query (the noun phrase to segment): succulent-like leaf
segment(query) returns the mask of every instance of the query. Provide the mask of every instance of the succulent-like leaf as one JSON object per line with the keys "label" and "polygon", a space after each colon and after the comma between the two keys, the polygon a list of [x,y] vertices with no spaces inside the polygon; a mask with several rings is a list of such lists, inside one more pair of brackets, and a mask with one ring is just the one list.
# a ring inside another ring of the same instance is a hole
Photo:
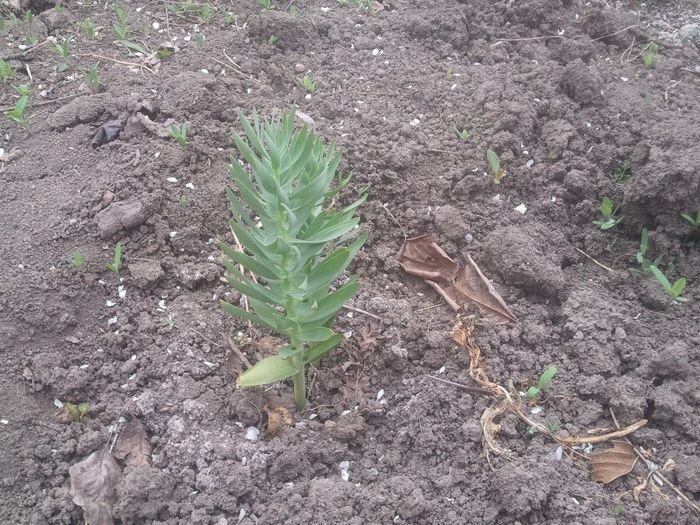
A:
{"label": "succulent-like leaf", "polygon": [[250,321],[260,326],[268,329],[275,330],[276,328],[273,324],[269,323],[258,316],[254,314],[236,306],[221,300],[221,305],[227,312],[236,317],[240,317]]}
{"label": "succulent-like leaf", "polygon": [[305,359],[306,363],[314,362],[339,345],[345,340],[344,336],[340,334],[335,334],[329,338],[310,347],[305,354]]}
{"label": "succulent-like leaf", "polygon": [[283,380],[293,376],[299,371],[294,365],[291,359],[284,359],[276,355],[264,358],[250,368],[241,373],[238,379],[238,384],[243,387],[248,387],[268,384]]}

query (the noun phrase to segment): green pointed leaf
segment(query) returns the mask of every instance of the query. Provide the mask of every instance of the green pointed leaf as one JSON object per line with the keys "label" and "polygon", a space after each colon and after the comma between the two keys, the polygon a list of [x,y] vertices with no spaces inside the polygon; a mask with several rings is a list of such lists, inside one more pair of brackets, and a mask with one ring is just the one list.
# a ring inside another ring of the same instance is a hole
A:
{"label": "green pointed leaf", "polygon": [[356,228],[359,223],[359,219],[357,217],[333,226],[325,227],[313,236],[306,239],[296,239],[295,242],[303,244],[306,243],[312,244],[323,243],[339,238]]}
{"label": "green pointed leaf", "polygon": [[539,379],[538,384],[538,388],[541,390],[545,388],[556,374],[557,372],[557,368],[551,364],[542,374]]}
{"label": "green pointed leaf", "polygon": [[280,278],[271,267],[258,259],[255,259],[241,252],[234,249],[225,243],[220,241],[219,247],[226,255],[234,261],[242,265],[256,276],[261,277],[267,280],[276,280]]}
{"label": "green pointed leaf", "polygon": [[250,321],[262,327],[267,328],[271,330],[275,330],[275,326],[265,321],[252,313],[224,301],[219,302],[225,310],[233,316],[242,318]]}
{"label": "green pointed leaf", "polygon": [[612,202],[608,196],[604,196],[601,202],[600,209],[602,216],[607,219],[611,217],[613,211],[613,207]]}
{"label": "green pointed leaf", "polygon": [[270,384],[286,379],[295,375],[299,371],[294,365],[292,360],[282,358],[276,355],[262,359],[250,368],[246,370],[239,376],[238,381],[239,386],[244,387],[249,387]]}
{"label": "green pointed leaf", "polygon": [[663,273],[658,267],[654,265],[649,265],[649,269],[658,281],[667,292],[671,290],[671,284]]}
{"label": "green pointed leaf", "polygon": [[227,280],[232,287],[248,297],[253,298],[266,303],[279,304],[283,304],[283,298],[269,289],[255,283],[243,275],[233,264],[228,261],[223,261],[230,275],[225,276]]}
{"label": "green pointed leaf", "polygon": [[321,326],[305,326],[296,334],[300,341],[307,342],[314,342],[325,341],[330,337],[334,335],[333,331],[327,327]]}
{"label": "green pointed leaf", "polygon": [[327,257],[315,268],[310,272],[307,285],[308,293],[312,295],[321,290],[326,290],[335,279],[340,276],[350,263],[357,252],[369,237],[365,234],[359,238],[349,247],[338,250]]}
{"label": "green pointed leaf", "polygon": [[301,316],[304,323],[309,323],[316,322],[323,324],[336,314],[341,307],[355,294],[359,287],[358,281],[354,278],[336,291],[317,302],[317,308],[312,308],[309,306],[301,307],[297,310],[297,314]]}
{"label": "green pointed leaf", "polygon": [[299,353],[304,350],[302,346],[296,347],[296,348],[291,345],[285,345],[279,348],[278,353],[279,357],[284,359],[288,359]]}
{"label": "green pointed leaf", "polygon": [[489,163],[490,169],[495,176],[500,170],[500,160],[497,154],[493,150],[489,148],[487,151],[487,159]]}
{"label": "green pointed leaf", "polygon": [[307,363],[315,361],[321,358],[327,353],[342,343],[345,339],[343,335],[339,334],[335,334],[329,338],[310,347],[305,353],[305,362]]}
{"label": "green pointed leaf", "polygon": [[671,295],[676,298],[683,294],[684,291],[687,284],[687,281],[685,277],[681,277],[672,285],[671,290]]}

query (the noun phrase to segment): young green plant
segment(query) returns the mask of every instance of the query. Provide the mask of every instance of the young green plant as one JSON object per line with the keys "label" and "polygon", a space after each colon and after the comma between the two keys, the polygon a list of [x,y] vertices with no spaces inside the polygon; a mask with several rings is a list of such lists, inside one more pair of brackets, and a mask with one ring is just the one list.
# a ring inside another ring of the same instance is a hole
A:
{"label": "young green plant", "polygon": [[658,60],[658,54],[659,46],[654,42],[650,42],[645,48],[642,54],[643,61],[646,68],[653,68],[657,64]]}
{"label": "young green plant", "polygon": [[84,265],[85,261],[85,257],[83,255],[80,251],[76,251],[71,254],[71,255],[69,260],[72,266],[76,268],[77,269],[81,269]]}
{"label": "young green plant", "polygon": [[532,400],[536,399],[540,394],[544,388],[546,388],[556,374],[557,370],[555,366],[549,365],[543,372],[539,378],[538,382],[536,386],[531,386],[527,391],[527,399]]}
{"label": "young green plant", "polygon": [[[462,143],[466,143],[473,136],[476,131],[476,127],[470,128],[472,129],[467,128],[463,128],[462,130],[455,128],[455,133],[458,138]],[[500,168],[500,159],[498,162]],[[491,165],[490,159],[489,164]],[[488,151],[487,154],[488,156]]]}
{"label": "young green plant", "polygon": [[312,75],[306,74],[300,82],[303,88],[309,93],[313,93],[316,91],[317,87],[316,83]]}
{"label": "young green plant", "polygon": [[[251,321],[284,337],[287,341],[274,356],[265,357],[240,375],[238,382],[241,387],[269,384],[293,377],[295,405],[301,410],[306,402],[305,369],[308,364],[317,361],[344,340],[344,336],[333,332],[331,326],[338,312],[358,289],[358,278],[353,277],[340,286],[335,284],[367,239],[366,234],[347,245],[345,240],[356,231],[360,219],[354,214],[366,198],[365,194],[344,208],[334,210],[333,199],[350,182],[350,175],[344,178],[337,168],[342,157],[333,144],[325,148],[320,137],[306,127],[294,130],[294,111],[289,111],[279,118],[261,123],[255,114],[252,121],[240,116],[245,138],[232,134],[237,149],[250,167],[251,175],[234,159],[230,165],[230,174],[238,189],[240,197],[229,188],[227,192],[233,218],[230,224],[232,232],[245,248],[245,252],[236,250],[224,243],[220,243],[228,273],[227,280],[234,289],[246,296],[252,311],[224,302],[223,307],[231,314]],[[244,269],[256,276],[257,281],[244,275]]]}
{"label": "young green plant", "polygon": [[179,126],[174,124],[169,128],[168,133],[182,148],[186,148],[188,143],[188,132],[187,125],[188,124],[184,123]]}
{"label": "young green plant", "polygon": [[640,243],[638,251],[636,254],[636,259],[644,273],[650,273],[652,264],[658,268],[664,255],[662,255],[656,258],[653,262],[647,259],[647,255],[649,244],[648,228],[643,228],[641,234]]}
{"label": "young green plant", "polygon": [[649,269],[656,279],[662,286],[666,292],[674,302],[686,302],[689,300],[682,296],[687,284],[687,281],[685,277],[681,277],[671,284],[663,272],[655,265],[650,265]]}
{"label": "young green plant", "polygon": [[489,148],[487,151],[487,159],[492,173],[494,177],[494,184],[500,184],[502,179],[507,175],[505,170],[501,169],[499,156],[493,150]]}
{"label": "young green plant", "polygon": [[25,94],[21,95],[13,109],[5,113],[6,116],[13,121],[19,124],[26,124],[27,118],[25,113],[29,95]]}
{"label": "young green plant", "polygon": [[3,84],[7,84],[8,80],[12,78],[13,74],[13,70],[11,65],[3,59],[0,59],[0,79],[2,80]]}
{"label": "young green plant", "polygon": [[603,218],[592,222],[602,230],[607,230],[612,228],[618,224],[622,219],[624,217],[616,217],[615,215],[619,206],[614,208],[611,200],[608,196],[604,196],[599,209]]}
{"label": "young green plant", "polygon": [[117,242],[115,246],[114,251],[113,261],[105,266],[111,271],[118,274],[121,266],[122,256],[122,246],[121,242]]}
{"label": "young green plant", "polygon": [[700,230],[700,208],[694,215],[687,213],[680,214],[682,218],[690,224],[692,231],[696,231]]}

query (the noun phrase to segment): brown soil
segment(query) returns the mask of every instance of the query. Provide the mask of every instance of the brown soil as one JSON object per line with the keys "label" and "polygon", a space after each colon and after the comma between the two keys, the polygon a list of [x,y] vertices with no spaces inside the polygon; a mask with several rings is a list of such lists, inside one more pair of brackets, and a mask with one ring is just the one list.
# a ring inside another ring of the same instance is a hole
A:
{"label": "brown soil", "polygon": [[[69,497],[68,468],[104,445],[120,415],[143,421],[154,445],[151,465],[124,469],[113,514],[119,523],[417,523],[697,523],[697,517],[664,486],[667,500],[648,490],[635,502],[630,491],[648,471],[639,463],[632,474],[603,487],[567,457],[555,460],[556,445],[510,416],[503,421],[498,443],[514,452],[515,461],[483,456],[479,418],[491,399],[429,378],[468,383],[466,358],[449,338],[453,314],[429,286],[400,272],[396,254],[404,238],[391,213],[410,236],[433,232],[451,257],[469,252],[520,320],[515,325],[479,329],[476,335],[493,380],[519,387],[553,362],[559,369],[538,415],[559,432],[578,434],[611,426],[610,407],[624,425],[646,417],[650,423],[632,436],[661,465],[672,458],[676,469],[664,474],[695,502],[700,496],[699,304],[700,257],[689,227],[678,215],[700,209],[700,89],[698,39],[658,39],[699,18],[696,2],[659,2],[636,11],[576,0],[463,1],[388,1],[377,14],[329,0],[294,3],[263,12],[252,0],[230,6],[237,19],[225,21],[219,2],[212,22],[166,14],[161,3],[126,3],[133,40],[153,51],[171,34],[179,50],[148,70],[89,55],[139,63],[112,40],[113,11],[76,3],[4,25],[1,54],[19,70],[0,94],[3,108],[17,101],[11,85],[26,81],[32,89],[28,125],[1,120],[0,216],[3,268],[0,284],[0,399],[0,523],[82,523],[82,512]],[[362,289],[352,303],[382,319],[348,311],[336,324],[352,337],[311,374],[310,407],[278,438],[247,441],[246,427],[262,426],[260,409],[289,396],[290,385],[241,391],[236,388],[227,336],[231,334],[253,362],[261,353],[240,340],[265,336],[221,311],[218,298],[236,299],[222,282],[214,239],[227,239],[226,167],[238,111],[268,113],[295,104],[314,119],[320,134],[341,144],[356,187],[370,186],[371,199],[361,212],[370,240],[353,267],[362,273]],[[672,304],[655,278],[631,273],[642,228],[650,229],[650,259],[664,254],[664,272],[688,278],[687,304]],[[140,126],[139,113],[160,124],[188,122],[190,135],[187,149]],[[51,42],[22,53],[16,46],[32,35],[74,38],[66,72]],[[604,195],[621,204],[622,223],[605,233],[592,224]],[[94,131],[106,121],[131,119],[116,141],[92,147]],[[57,420],[55,401],[90,404],[82,423]],[[485,151],[494,148],[508,174],[499,187],[488,174]],[[92,93],[79,70],[97,62],[105,91]],[[661,42],[657,66],[645,69],[640,50],[653,38]],[[124,265],[118,276],[105,269],[117,240],[124,244]],[[77,24],[89,15],[101,28],[95,40],[78,32]],[[298,81],[310,70],[319,87],[308,100]],[[610,172],[629,160],[629,177],[618,185]],[[459,142],[453,129],[477,127],[469,142]],[[82,269],[69,264],[75,250],[86,258]],[[585,257],[576,247],[613,269],[608,272]],[[341,479],[340,463],[349,462],[349,481]]]}

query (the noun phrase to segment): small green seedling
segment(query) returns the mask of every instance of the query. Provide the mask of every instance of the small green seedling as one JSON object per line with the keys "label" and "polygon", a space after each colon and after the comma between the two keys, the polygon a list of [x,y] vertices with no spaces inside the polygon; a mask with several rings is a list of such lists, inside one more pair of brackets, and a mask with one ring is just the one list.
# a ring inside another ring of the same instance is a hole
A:
{"label": "small green seedling", "polygon": [[658,268],[660,265],[664,255],[659,256],[653,261],[647,260],[647,255],[649,244],[648,228],[643,228],[641,234],[640,243],[638,251],[636,254],[636,259],[644,273],[650,273],[652,264]]}
{"label": "small green seedling", "polygon": [[25,113],[28,100],[29,96],[25,94],[26,95],[21,95],[17,102],[12,110],[5,113],[6,116],[13,121],[19,124],[25,124],[27,120],[27,117]]}
{"label": "small green seedling", "polygon": [[451,80],[454,76],[454,69],[452,65],[448,65],[446,72],[446,78],[447,80]]}
{"label": "small green seedling", "polygon": [[651,272],[674,302],[686,302],[689,300],[682,296],[687,284],[687,281],[685,277],[681,277],[675,281],[672,285],[662,271],[656,266],[650,264],[649,268]]}
{"label": "small green seedling", "polygon": [[122,246],[121,242],[117,242],[114,249],[114,254],[113,261],[105,266],[111,271],[118,274],[121,266],[122,258]]}
{"label": "small green seedling", "polygon": [[204,24],[209,24],[212,20],[214,16],[214,10],[210,4],[205,4],[200,8],[199,17]]}
{"label": "small green seedling", "polygon": [[197,47],[203,47],[206,39],[205,33],[199,32],[197,34],[196,32],[195,40]]}
{"label": "small green seedling", "polygon": [[13,74],[13,70],[11,65],[3,59],[0,59],[0,79],[2,79],[3,84],[7,84],[8,80],[12,78]]}
{"label": "small green seedling", "polygon": [[494,177],[494,184],[500,184],[502,179],[507,175],[505,170],[501,169],[500,164],[500,160],[497,154],[490,147],[487,151],[487,159],[492,173]]}
{"label": "small green seedling", "polygon": [[306,74],[300,82],[303,88],[309,93],[313,93],[317,90],[317,86],[312,75]]}
{"label": "small green seedling", "polygon": [[78,24],[78,30],[82,33],[87,37],[92,39],[96,38],[97,34],[97,27],[94,21],[90,18],[86,18]]}
{"label": "small green seedling", "polygon": [[690,214],[686,213],[681,214],[681,217],[690,224],[692,231],[700,230],[700,208],[694,216]]}
{"label": "small green seedling", "polygon": [[257,4],[262,8],[266,10],[272,9],[271,8],[271,0],[256,0]]}
{"label": "small green seedling", "polygon": [[100,91],[102,84],[99,78],[98,73],[98,68],[97,63],[85,71],[85,75],[88,82],[92,90],[96,92]]}
{"label": "small green seedling", "polygon": [[650,42],[645,48],[642,54],[643,61],[646,68],[653,68],[657,64],[658,60],[658,56],[659,46],[654,42]]}
{"label": "small green seedling", "polygon": [[182,148],[186,148],[188,143],[188,133],[187,124],[183,123],[182,125],[178,126],[173,124],[168,131],[169,134]]}
{"label": "small green seedling", "polygon": [[[251,168],[250,173],[235,160],[230,163],[230,174],[241,196],[228,189],[227,193],[233,218],[229,226],[245,248],[245,252],[237,250],[224,243],[220,243],[229,284],[248,299],[252,312],[222,301],[223,306],[228,312],[279,334],[287,339],[276,355],[265,357],[239,375],[238,384],[245,387],[274,383],[293,377],[295,405],[301,410],[306,402],[305,370],[308,364],[314,363],[344,340],[344,336],[336,333],[330,328],[340,309],[359,290],[358,278],[354,277],[341,284],[335,284],[367,239],[366,234],[345,246],[346,240],[356,232],[359,222],[356,211],[366,198],[366,193],[344,208],[334,210],[335,196],[348,185],[351,176],[344,177],[338,171],[341,155],[332,144],[325,149],[321,138],[307,128],[294,129],[294,111],[262,124],[255,114],[252,121],[240,116],[246,139],[232,132],[237,149]],[[257,281],[245,275],[239,265],[256,276]]]}
{"label": "small green seedling", "polygon": [[83,267],[85,263],[85,259],[82,253],[78,251],[74,251],[71,255],[69,260],[71,265],[76,268],[79,269]]}
{"label": "small green seedling", "polygon": [[[470,128],[472,129],[465,128],[461,130],[455,128],[455,133],[458,138],[462,143],[466,143],[473,136],[476,131],[476,127]],[[498,162],[500,168],[500,159]],[[488,164],[491,164],[490,159]]]}
{"label": "small green seedling", "polygon": [[71,41],[70,39],[64,39],[61,44],[55,44],[55,49],[59,56],[65,60],[69,59],[71,55],[70,47]]}
{"label": "small green seedling", "polygon": [[128,15],[127,11],[118,5],[114,5],[113,10],[118,20],[118,25],[122,26],[126,26],[128,22]]}
{"label": "small green seedling", "polygon": [[630,178],[631,174],[631,162],[629,159],[625,159],[619,164],[615,167],[611,173],[611,177],[613,181],[617,184],[621,184],[625,182]]}
{"label": "small green seedling", "polygon": [[616,217],[615,215],[618,207],[613,208],[613,204],[611,200],[608,196],[604,196],[599,209],[603,218],[592,222],[602,230],[607,230],[612,228],[618,224],[622,219],[624,217]]}
{"label": "small green seedling", "polygon": [[31,10],[27,10],[24,14],[23,17],[24,21],[28,24],[31,25],[33,21],[34,17],[33,13]]}
{"label": "small green seedling", "polygon": [[544,371],[541,375],[536,386],[531,386],[527,391],[527,399],[532,400],[536,399],[540,394],[544,388],[546,388],[556,374],[558,369],[553,365],[549,365]]}
{"label": "small green seedling", "polygon": [[181,207],[185,208],[189,206],[191,202],[190,198],[185,195],[181,195],[178,200],[179,203]]}
{"label": "small green seedling", "polygon": [[78,422],[82,421],[84,417],[88,414],[89,410],[89,404],[86,402],[79,403],[77,406],[69,402],[66,402],[63,407],[65,411],[68,415],[73,421]]}
{"label": "small green seedling", "polygon": [[278,37],[274,35],[270,35],[270,36],[267,41],[267,43],[270,47],[274,47],[276,44],[278,40]]}

